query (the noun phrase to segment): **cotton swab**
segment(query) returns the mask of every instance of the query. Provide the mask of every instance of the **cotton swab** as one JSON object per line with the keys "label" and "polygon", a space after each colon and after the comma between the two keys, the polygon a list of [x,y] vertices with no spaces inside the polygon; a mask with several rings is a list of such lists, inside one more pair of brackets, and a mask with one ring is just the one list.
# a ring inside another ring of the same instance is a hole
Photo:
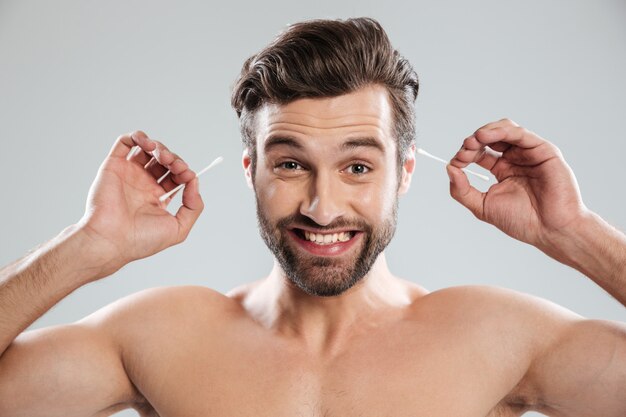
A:
{"label": "cotton swab", "polygon": [[[196,174],[196,178],[200,177],[203,174],[209,170],[223,161],[223,157],[221,156],[217,158],[206,167]],[[163,202],[185,186],[185,184],[181,184],[176,187],[168,192],[159,197],[159,202]]]}
{"label": "cotton swab", "polygon": [[[433,159],[443,163],[447,165],[450,162],[435,156],[431,154],[420,148],[417,148],[416,151],[417,153]],[[463,168],[463,171],[474,175],[486,181],[490,180],[488,176],[472,171],[466,168]]]}

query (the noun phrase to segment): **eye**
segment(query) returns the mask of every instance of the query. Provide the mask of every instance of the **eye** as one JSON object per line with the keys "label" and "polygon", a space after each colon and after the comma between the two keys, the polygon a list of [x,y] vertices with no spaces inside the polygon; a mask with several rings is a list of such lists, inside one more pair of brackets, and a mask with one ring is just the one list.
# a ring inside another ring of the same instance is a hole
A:
{"label": "eye", "polygon": [[294,161],[283,161],[285,162],[281,162],[276,165],[276,169],[280,169],[290,171],[302,170],[303,168],[300,164]]}
{"label": "eye", "polygon": [[351,164],[349,168],[349,172],[356,175],[361,175],[366,173],[369,172],[370,168],[362,164]]}

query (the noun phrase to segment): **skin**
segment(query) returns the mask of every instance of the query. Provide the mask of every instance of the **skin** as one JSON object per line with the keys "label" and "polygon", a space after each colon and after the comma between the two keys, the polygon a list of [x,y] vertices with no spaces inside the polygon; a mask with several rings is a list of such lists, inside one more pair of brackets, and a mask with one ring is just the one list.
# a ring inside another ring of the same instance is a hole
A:
{"label": "skin", "polygon": [[[26,332],[24,328],[64,296],[84,284],[109,275],[131,260],[142,258],[185,239],[203,207],[194,175],[177,156],[139,131],[119,138],[93,184],[85,217],[36,251],[1,271],[0,334],[6,349],[0,358],[0,416],[104,416],[132,406],[143,416],[251,415],[266,416],[518,416],[531,409],[552,416],[623,416],[626,412],[626,326],[622,323],[585,319],[548,301],[497,287],[461,286],[432,292],[390,273],[383,252],[358,284],[335,298],[308,296],[288,279],[277,261],[267,277],[222,294],[205,287],[177,287],[146,290],[120,300],[74,324]],[[284,106],[266,106],[257,119],[258,158],[254,183],[247,151],[242,158],[245,173],[267,219],[274,220],[299,212],[322,227],[342,217],[362,219],[375,226],[391,214],[395,198],[408,190],[415,161],[412,154],[407,157],[398,183],[394,141],[390,133],[391,113],[385,89],[373,86],[335,98],[297,100]],[[579,269],[620,300],[625,292],[626,239],[584,207],[573,176],[555,146],[505,119],[485,126],[466,139],[448,168],[452,196],[481,219]],[[485,195],[472,188],[460,168],[474,161],[492,170],[498,181]],[[181,183],[187,183],[177,216],[169,216],[157,196]],[[364,146],[342,153],[340,145],[351,138],[368,136],[380,142],[380,149]],[[270,137],[291,137],[302,149],[286,144],[265,147]],[[171,183],[155,184],[167,167],[175,173]],[[353,174],[355,163],[372,168],[364,175]],[[126,161],[131,145],[139,145],[143,151]],[[339,261],[351,262],[355,248],[339,255]],[[143,167],[153,156],[156,162],[150,170]],[[23,309],[6,308],[9,300]]]}

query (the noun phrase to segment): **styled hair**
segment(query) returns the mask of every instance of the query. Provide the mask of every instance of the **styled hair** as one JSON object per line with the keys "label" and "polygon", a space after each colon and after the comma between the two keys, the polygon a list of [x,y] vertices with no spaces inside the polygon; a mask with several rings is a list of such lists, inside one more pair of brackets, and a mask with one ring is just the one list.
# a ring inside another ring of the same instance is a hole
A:
{"label": "styled hair", "polygon": [[231,103],[239,118],[243,143],[248,147],[252,162],[253,173],[256,160],[256,145],[254,123],[254,113],[265,104],[286,104],[301,98],[319,98],[332,97],[350,93],[371,84],[382,85],[387,89],[393,111],[393,131],[397,143],[399,168],[404,161],[406,152],[415,139],[414,104],[419,88],[418,77],[410,63],[393,48],[385,31],[376,20],[369,18],[353,18],[345,20],[310,20],[291,25],[263,50],[247,59],[233,88]]}

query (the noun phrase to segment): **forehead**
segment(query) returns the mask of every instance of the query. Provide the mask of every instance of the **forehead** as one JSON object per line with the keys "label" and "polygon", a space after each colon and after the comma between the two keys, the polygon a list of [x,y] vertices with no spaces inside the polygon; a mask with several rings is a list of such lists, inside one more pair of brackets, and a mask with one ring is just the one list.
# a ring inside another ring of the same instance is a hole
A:
{"label": "forehead", "polygon": [[287,104],[267,104],[260,109],[255,118],[257,133],[257,144],[262,148],[265,141],[274,135],[304,136],[313,137],[346,138],[350,136],[373,136],[379,138],[382,142],[392,141],[392,111],[387,90],[383,86],[372,85],[348,94],[326,98],[309,98],[299,99]]}

